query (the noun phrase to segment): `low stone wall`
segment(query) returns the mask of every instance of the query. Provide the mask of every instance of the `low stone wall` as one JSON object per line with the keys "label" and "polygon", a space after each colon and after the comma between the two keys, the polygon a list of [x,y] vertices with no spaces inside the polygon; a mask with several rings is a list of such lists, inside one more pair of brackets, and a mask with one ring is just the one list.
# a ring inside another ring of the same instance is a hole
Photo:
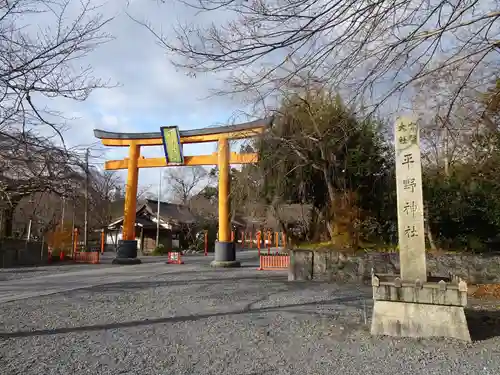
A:
{"label": "low stone wall", "polygon": [[23,240],[11,239],[5,239],[0,241],[0,267],[7,268],[17,266],[32,266],[47,263],[48,251],[47,244],[44,245],[42,250],[42,242],[27,242]]}
{"label": "low stone wall", "polygon": [[[290,250],[290,257],[289,280],[312,280],[346,282],[370,282],[372,267],[376,273],[399,273],[399,253],[366,253],[354,255],[349,255],[333,250]],[[459,254],[451,254],[435,255],[427,253],[427,271],[433,276],[447,276],[451,273],[464,279],[470,284],[483,283],[500,283],[500,254],[477,255],[469,254],[465,255]]]}

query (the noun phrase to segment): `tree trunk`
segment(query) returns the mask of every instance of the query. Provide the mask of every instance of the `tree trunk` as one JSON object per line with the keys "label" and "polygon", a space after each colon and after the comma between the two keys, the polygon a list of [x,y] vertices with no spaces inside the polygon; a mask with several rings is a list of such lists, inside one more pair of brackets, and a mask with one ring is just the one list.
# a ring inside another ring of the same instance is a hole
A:
{"label": "tree trunk", "polygon": [[428,239],[431,250],[435,251],[437,248],[433,239],[433,238],[430,226],[428,211],[425,207],[424,209],[424,214],[425,212],[424,219],[425,231],[427,235],[427,239]]}
{"label": "tree trunk", "polygon": [[309,230],[307,234],[306,239],[308,241],[316,242],[319,240],[321,231],[320,228],[320,223],[324,216],[322,212],[316,207],[313,208],[313,209]]}
{"label": "tree trunk", "polygon": [[279,198],[276,194],[272,201],[270,206],[273,212],[273,216],[274,216],[277,222],[279,227],[284,234],[288,237],[288,232],[287,223],[282,220],[279,214],[278,206]]}
{"label": "tree trunk", "polygon": [[330,238],[330,239],[332,242],[333,243],[335,236],[335,231],[336,233],[335,227],[333,223],[333,220],[330,220],[330,215],[328,215],[325,219],[326,225]]}
{"label": "tree trunk", "polygon": [[0,238],[8,238],[13,236],[13,221],[14,211],[17,204],[18,203],[16,203],[12,205],[4,208],[0,210]]}
{"label": "tree trunk", "polygon": [[325,181],[327,188],[329,200],[329,204],[326,209],[327,213],[325,217],[326,226],[330,236],[330,239],[333,243],[335,236],[335,230],[334,226],[335,218],[335,188],[333,184],[332,179],[330,175],[329,170],[326,166],[322,170]]}

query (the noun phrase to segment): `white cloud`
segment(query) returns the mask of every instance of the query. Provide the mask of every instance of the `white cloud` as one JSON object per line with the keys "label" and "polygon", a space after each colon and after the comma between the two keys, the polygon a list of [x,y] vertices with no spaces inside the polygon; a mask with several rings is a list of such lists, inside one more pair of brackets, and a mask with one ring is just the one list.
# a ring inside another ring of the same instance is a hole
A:
{"label": "white cloud", "polygon": [[102,117],[102,121],[104,125],[105,125],[109,128],[114,128],[119,124],[119,120],[117,116],[111,115],[103,115]]}

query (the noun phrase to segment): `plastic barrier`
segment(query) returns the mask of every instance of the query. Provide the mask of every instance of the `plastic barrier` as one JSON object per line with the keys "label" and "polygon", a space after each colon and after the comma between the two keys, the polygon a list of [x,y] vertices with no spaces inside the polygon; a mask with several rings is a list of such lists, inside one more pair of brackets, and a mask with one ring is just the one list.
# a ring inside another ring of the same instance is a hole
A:
{"label": "plastic barrier", "polygon": [[75,252],[74,254],[73,261],[76,263],[100,264],[100,259],[99,252]]}
{"label": "plastic barrier", "polygon": [[267,233],[267,254],[269,255],[271,254],[270,251],[272,245],[271,241],[272,242],[271,232],[269,230]]}
{"label": "plastic barrier", "polygon": [[256,233],[257,246],[259,258],[261,255],[261,233],[260,231]]}
{"label": "plastic barrier", "polygon": [[280,254],[278,255],[260,255],[260,264],[258,270],[271,270],[288,269],[290,262],[290,255]]}
{"label": "plastic barrier", "polygon": [[168,264],[184,264],[184,262],[182,260],[182,256],[180,252],[168,252],[168,256],[167,261]]}

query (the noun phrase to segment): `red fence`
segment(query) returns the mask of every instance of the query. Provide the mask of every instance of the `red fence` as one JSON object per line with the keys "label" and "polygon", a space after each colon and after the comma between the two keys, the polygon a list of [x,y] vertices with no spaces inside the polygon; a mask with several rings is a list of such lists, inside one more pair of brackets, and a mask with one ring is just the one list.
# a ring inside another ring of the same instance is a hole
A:
{"label": "red fence", "polygon": [[259,260],[260,258],[260,264],[258,270],[269,270],[288,269],[290,262],[290,256],[281,254],[282,255],[260,255]]}
{"label": "red fence", "polygon": [[73,257],[73,261],[76,263],[81,263],[98,264],[100,263],[100,259],[99,252],[75,252]]}

